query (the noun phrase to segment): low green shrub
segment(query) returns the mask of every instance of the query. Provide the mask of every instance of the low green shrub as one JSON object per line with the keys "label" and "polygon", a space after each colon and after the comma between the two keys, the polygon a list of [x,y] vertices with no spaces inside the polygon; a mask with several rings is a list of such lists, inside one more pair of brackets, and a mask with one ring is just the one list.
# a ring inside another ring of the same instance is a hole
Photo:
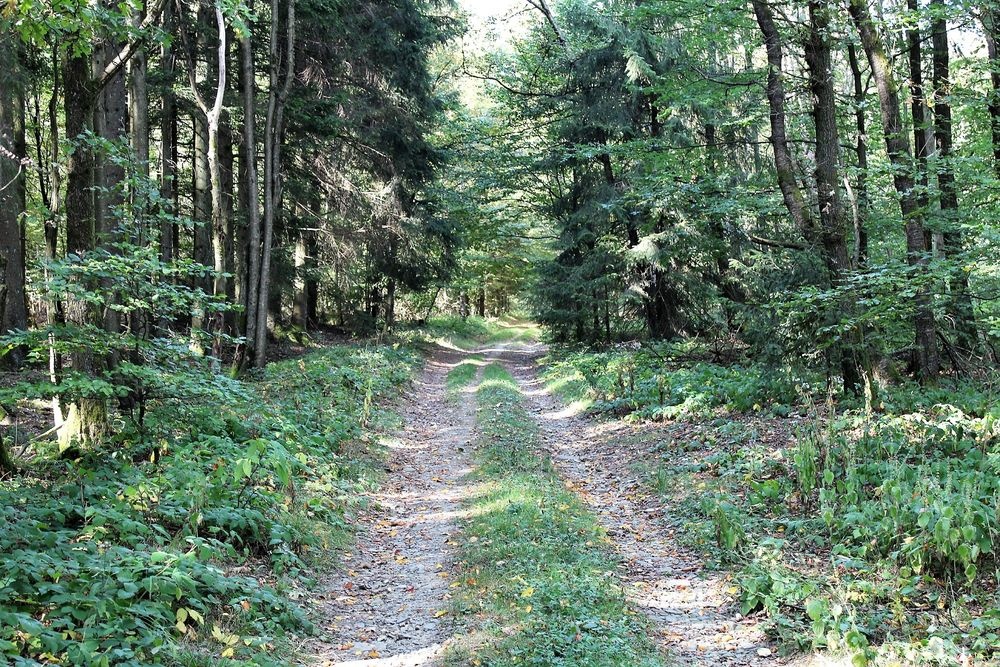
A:
{"label": "low green shrub", "polygon": [[781,414],[788,414],[789,408],[813,390],[807,380],[787,370],[778,372],[755,366],[734,365],[726,366],[705,361],[677,361],[691,356],[690,345],[648,345],[624,346],[601,352],[557,349],[544,360],[546,369],[543,376],[549,387],[566,399],[588,401],[593,411],[621,415],[630,415],[636,419],[667,420],[688,417],[705,417],[720,409],[747,411],[769,409]]}
{"label": "low green shrub", "polygon": [[114,440],[81,453],[76,459],[39,459],[23,475],[0,482],[0,656],[18,666],[42,662],[95,665],[191,664],[197,655],[279,665],[292,648],[288,639],[312,631],[309,617],[289,596],[295,588],[310,584],[320,554],[346,539],[345,505],[362,486],[373,484],[375,472],[343,449],[348,442],[364,440],[366,431],[384,426],[389,415],[376,407],[408,378],[417,358],[411,351],[386,347],[337,347],[269,366],[260,382],[246,383],[214,376],[223,389],[210,401],[154,402],[141,432],[122,422]]}

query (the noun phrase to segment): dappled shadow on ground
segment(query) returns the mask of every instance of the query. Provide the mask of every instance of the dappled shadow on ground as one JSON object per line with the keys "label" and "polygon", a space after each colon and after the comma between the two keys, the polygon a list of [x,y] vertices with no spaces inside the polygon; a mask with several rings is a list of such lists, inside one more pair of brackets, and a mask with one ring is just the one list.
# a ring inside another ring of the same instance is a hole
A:
{"label": "dappled shadow on ground", "polygon": [[369,496],[371,508],[353,520],[359,527],[356,544],[341,556],[341,562],[315,601],[322,618],[322,640],[308,650],[301,664],[337,666],[403,667],[438,664],[451,632],[451,622],[445,611],[448,607],[450,573],[455,569],[451,535],[457,531],[456,521],[464,515],[463,504],[477,489],[466,481],[472,466],[466,452],[471,441],[474,416],[469,394],[459,394],[457,400],[448,400],[445,381],[448,371],[466,360],[466,354],[439,346],[434,349],[422,372],[408,392],[402,410],[405,427],[383,441],[388,453],[387,476],[381,488]]}

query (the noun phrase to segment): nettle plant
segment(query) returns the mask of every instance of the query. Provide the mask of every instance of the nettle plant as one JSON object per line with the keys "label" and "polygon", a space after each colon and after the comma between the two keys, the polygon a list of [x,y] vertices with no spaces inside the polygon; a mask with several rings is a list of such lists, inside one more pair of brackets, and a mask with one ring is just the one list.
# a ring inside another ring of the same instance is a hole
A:
{"label": "nettle plant", "polygon": [[82,303],[91,315],[86,323],[57,323],[29,331],[16,331],[0,339],[0,353],[18,347],[28,350],[28,360],[44,367],[53,354],[58,360],[84,354],[94,361],[83,370],[64,363],[42,380],[20,382],[0,400],[57,399],[64,405],[83,400],[106,402],[116,401],[121,413],[143,432],[148,408],[152,401],[187,401],[221,395],[222,391],[237,392],[239,388],[209,368],[215,362],[197,353],[209,338],[217,342],[224,338],[219,325],[214,330],[196,329],[189,335],[176,332],[193,314],[208,323],[221,322],[223,313],[232,307],[198,287],[214,273],[212,268],[184,258],[162,260],[156,240],[160,227],[168,224],[190,229],[195,223],[172,214],[170,203],[160,197],[157,184],[139,172],[133,156],[123,147],[91,137],[90,141],[127,174],[117,186],[102,193],[111,201],[122,202],[110,208],[117,227],[97,248],[82,255],[71,254],[45,266],[46,280],[37,288],[42,301]]}

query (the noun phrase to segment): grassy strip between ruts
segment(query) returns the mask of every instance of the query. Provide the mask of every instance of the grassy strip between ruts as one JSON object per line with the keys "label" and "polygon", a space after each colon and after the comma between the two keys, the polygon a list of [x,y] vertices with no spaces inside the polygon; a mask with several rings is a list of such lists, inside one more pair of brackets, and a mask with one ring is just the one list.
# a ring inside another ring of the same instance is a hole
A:
{"label": "grassy strip between ruts", "polygon": [[484,365],[481,355],[476,354],[471,356],[466,360],[451,369],[447,375],[446,380],[446,386],[449,393],[453,398],[457,391],[471,384],[475,379],[478,373],[480,366]]}
{"label": "grassy strip between ruts", "polygon": [[468,641],[456,642],[449,654],[449,665],[549,665],[598,666],[623,665],[638,667],[664,664],[648,637],[645,618],[629,608],[614,572],[615,562],[607,554],[604,534],[573,494],[565,489],[547,459],[538,454],[537,428],[522,404],[522,395],[510,374],[498,364],[487,365],[477,391],[479,435],[477,445],[478,473],[482,486],[472,501],[471,516],[464,525],[461,553],[463,568],[460,594],[453,600],[456,619],[470,622]]}

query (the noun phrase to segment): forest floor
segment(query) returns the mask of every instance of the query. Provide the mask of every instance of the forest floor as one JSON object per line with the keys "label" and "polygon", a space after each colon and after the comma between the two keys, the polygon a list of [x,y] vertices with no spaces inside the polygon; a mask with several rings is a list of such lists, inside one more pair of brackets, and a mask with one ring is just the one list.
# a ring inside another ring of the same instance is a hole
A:
{"label": "forest floor", "polygon": [[[644,448],[622,445],[635,442],[631,428],[617,421],[597,421],[577,414],[546,391],[538,375],[542,345],[522,340],[510,340],[476,350],[475,355],[437,345],[401,411],[406,425],[389,445],[388,475],[384,486],[372,495],[372,510],[357,519],[362,531],[317,601],[324,619],[322,643],[308,652],[315,658],[309,665],[393,667],[451,664],[485,664],[473,659],[459,663],[448,657],[450,645],[462,642],[454,636],[468,630],[468,619],[456,618],[451,593],[469,579],[457,545],[463,542],[461,532],[477,498],[485,495],[475,474],[472,452],[478,437],[474,391],[483,365],[493,363],[505,367],[515,379],[527,413],[537,431],[538,457],[549,459],[566,490],[575,496],[605,537],[603,544],[617,571],[607,573],[625,592],[628,607],[649,620],[641,624],[670,665],[801,665],[836,664],[813,658],[781,659],[754,618],[740,615],[727,574],[707,571],[703,560],[680,545],[676,531],[680,523],[662,494],[656,493],[643,470]],[[464,381],[467,388],[455,391],[448,373],[463,364],[477,368]]]}

